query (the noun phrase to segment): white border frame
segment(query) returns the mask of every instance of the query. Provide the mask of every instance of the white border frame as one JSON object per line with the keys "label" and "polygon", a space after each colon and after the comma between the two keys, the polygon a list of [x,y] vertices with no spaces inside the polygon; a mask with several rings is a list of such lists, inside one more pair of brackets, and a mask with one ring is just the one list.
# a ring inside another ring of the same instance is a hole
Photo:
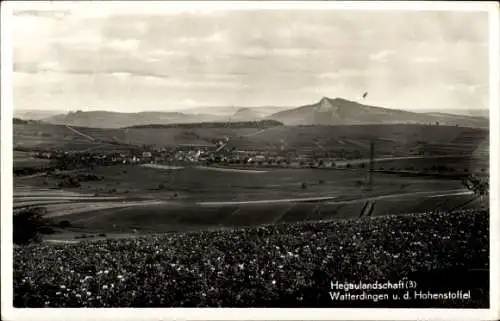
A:
{"label": "white border frame", "polygon": [[[131,319],[138,320],[151,319],[228,320],[360,320],[366,319],[391,320],[437,319],[442,320],[500,320],[498,277],[500,259],[499,254],[499,227],[498,178],[500,162],[498,158],[500,133],[499,126],[499,55],[499,4],[493,1],[487,2],[392,2],[360,1],[353,2],[327,1],[236,1],[232,2],[196,1],[141,2],[139,13],[151,13],[163,11],[172,11],[265,10],[287,9],[292,10],[326,10],[393,11],[397,10],[414,11],[481,11],[489,13],[489,52],[490,74],[489,86],[490,100],[490,214],[490,242],[490,309],[479,310],[473,309],[333,309],[326,308],[318,309],[261,309],[201,308],[197,309],[183,308],[151,309],[118,308],[108,309],[14,309],[12,305],[13,298],[12,275],[12,182],[12,86],[12,49],[10,45],[12,39],[10,17],[13,9],[65,9],[69,8],[78,9],[96,5],[105,10],[126,10],[130,2],[125,1],[90,3],[92,2],[59,2],[11,1],[2,3],[1,18],[2,28],[1,49],[1,156],[1,234],[2,292],[1,299],[2,317],[6,320],[78,320],[101,319],[112,320]],[[137,6],[133,11],[137,14]]]}

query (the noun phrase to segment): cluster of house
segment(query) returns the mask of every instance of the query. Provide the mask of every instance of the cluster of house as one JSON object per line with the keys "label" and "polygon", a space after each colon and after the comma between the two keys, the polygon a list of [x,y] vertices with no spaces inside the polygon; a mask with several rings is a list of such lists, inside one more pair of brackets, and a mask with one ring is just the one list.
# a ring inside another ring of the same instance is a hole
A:
{"label": "cluster of house", "polygon": [[234,148],[228,148],[227,141],[222,141],[214,145],[207,146],[197,145],[179,145],[174,148],[143,148],[135,150],[115,150],[111,151],[107,150],[97,151],[75,152],[59,151],[49,152],[45,151],[36,153],[34,157],[50,159],[70,159],[71,161],[96,163],[109,165],[116,164],[137,164],[152,163],[161,164],[184,163],[211,163],[251,165],[314,166],[325,167],[331,166],[333,162],[341,160],[338,156],[334,159],[333,157],[309,155],[309,153],[302,155],[282,151],[258,150],[237,150]]}

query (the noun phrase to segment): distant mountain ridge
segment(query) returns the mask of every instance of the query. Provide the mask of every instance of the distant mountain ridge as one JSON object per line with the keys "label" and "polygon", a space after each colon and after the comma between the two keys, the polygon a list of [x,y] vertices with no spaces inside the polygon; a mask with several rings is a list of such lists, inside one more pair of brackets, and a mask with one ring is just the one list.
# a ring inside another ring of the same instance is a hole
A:
{"label": "distant mountain ridge", "polygon": [[159,112],[153,111],[134,113],[123,113],[103,111],[91,111],[85,112],[80,111],[76,112],[71,112],[67,114],[62,114],[43,119],[46,122],[54,124],[60,124],[83,127],[114,128],[130,127],[136,125],[166,124],[179,123],[187,123],[210,122],[220,120],[220,117],[212,115],[193,115],[176,112]]}
{"label": "distant mountain ridge", "polygon": [[455,125],[475,127],[487,127],[489,123],[487,118],[432,113],[434,114],[419,113],[394,109],[390,109],[362,104],[341,98],[333,98],[323,97],[319,102],[289,110],[281,111],[266,118],[282,122],[286,125],[344,125],[367,124],[384,124],[407,123],[434,123],[438,122],[444,125]]}
{"label": "distant mountain ridge", "polygon": [[83,127],[118,128],[147,125],[177,124],[215,122],[239,122],[263,120],[274,120],[287,125],[339,125],[374,124],[415,123],[452,125],[485,128],[489,127],[489,119],[484,117],[457,115],[442,113],[425,113],[385,108],[367,105],[341,98],[333,98],[323,97],[319,102],[295,108],[286,109],[282,107],[213,107],[218,109],[213,112],[210,107],[186,110],[181,112],[169,111],[165,112],[159,111],[152,111],[133,113],[126,113],[102,111],[81,111],[55,115],[41,119],[43,122]]}

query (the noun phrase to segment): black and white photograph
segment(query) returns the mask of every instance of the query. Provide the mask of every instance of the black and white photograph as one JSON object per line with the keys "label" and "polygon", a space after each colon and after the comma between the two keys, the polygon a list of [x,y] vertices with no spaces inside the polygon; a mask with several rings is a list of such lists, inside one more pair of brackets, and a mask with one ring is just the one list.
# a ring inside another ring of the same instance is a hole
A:
{"label": "black and white photograph", "polygon": [[[252,319],[250,308],[279,308],[279,319],[307,318],[303,311],[327,311],[333,319],[338,308],[355,312],[342,318],[356,318],[355,311],[393,309],[401,314],[407,309],[454,311],[458,316],[463,309],[489,312],[481,320],[498,318],[498,294],[498,255],[498,194],[493,176],[498,174],[498,133],[498,69],[498,2],[421,4],[375,3],[310,2],[149,2],[145,1],[37,2],[7,1],[2,15],[2,49],[2,306],[19,312],[31,310],[35,320],[45,312],[26,308],[149,308],[182,308],[176,315],[202,308],[245,308],[239,318]],[[86,312],[106,309],[84,309],[64,314],[68,320]]]}

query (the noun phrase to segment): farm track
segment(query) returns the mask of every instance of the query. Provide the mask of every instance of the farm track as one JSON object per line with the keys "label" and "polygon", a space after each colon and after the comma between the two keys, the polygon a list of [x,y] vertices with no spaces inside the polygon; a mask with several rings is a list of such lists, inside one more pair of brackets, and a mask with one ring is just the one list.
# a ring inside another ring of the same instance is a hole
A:
{"label": "farm track", "polygon": [[68,125],[65,125],[65,127],[72,131],[78,135],[79,135],[91,141],[95,142],[96,140],[96,139],[90,136],[79,131]]}
{"label": "farm track", "polygon": [[143,164],[139,166],[141,166],[147,168],[162,169],[171,170],[175,170],[184,169],[184,167],[182,166],[163,165],[159,164]]}
{"label": "farm track", "polygon": [[287,203],[300,202],[307,202],[324,201],[331,200],[336,198],[336,196],[330,196],[328,197],[320,197],[306,198],[284,199],[265,200],[247,201],[232,201],[224,202],[226,201],[216,202],[197,202],[196,205],[206,206],[210,206],[233,205],[257,204]]}
{"label": "farm track", "polygon": [[226,168],[216,167],[200,166],[196,166],[197,169],[224,172],[244,173],[249,174],[257,174],[266,173],[269,171],[261,170],[246,169]]}
{"label": "farm track", "polygon": [[[362,201],[373,201],[387,199],[394,199],[406,197],[420,196],[421,197],[432,198],[452,196],[461,195],[472,195],[473,193],[464,189],[459,190],[437,191],[414,192],[410,193],[400,193],[385,195],[376,196],[363,198],[358,198],[353,200],[349,200],[332,202],[327,202],[324,204],[345,204],[356,203]],[[435,193],[443,193],[439,194],[435,195]]]}

